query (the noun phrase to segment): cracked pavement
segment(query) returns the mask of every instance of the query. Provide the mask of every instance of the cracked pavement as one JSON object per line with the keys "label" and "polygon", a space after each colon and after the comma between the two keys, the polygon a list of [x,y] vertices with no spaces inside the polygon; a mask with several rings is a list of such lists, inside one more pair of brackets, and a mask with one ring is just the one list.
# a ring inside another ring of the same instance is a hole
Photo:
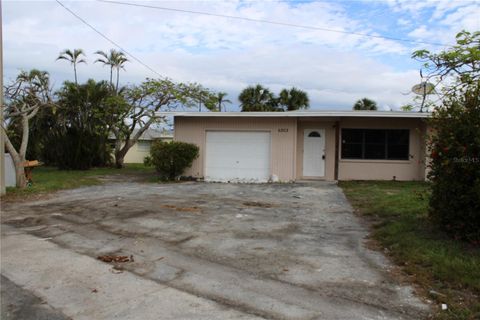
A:
{"label": "cracked pavement", "polygon": [[[236,184],[196,183],[154,184],[111,180],[103,185],[59,192],[49,199],[32,202],[4,203],[2,210],[2,275],[67,317],[75,319],[114,319],[188,319],[415,319],[427,317],[430,308],[414,295],[412,287],[400,284],[390,274],[391,265],[381,253],[370,250],[364,245],[368,230],[353,213],[341,190],[334,183],[320,182],[285,184]],[[134,262],[120,263],[118,267],[96,260],[97,255],[133,255]]]}

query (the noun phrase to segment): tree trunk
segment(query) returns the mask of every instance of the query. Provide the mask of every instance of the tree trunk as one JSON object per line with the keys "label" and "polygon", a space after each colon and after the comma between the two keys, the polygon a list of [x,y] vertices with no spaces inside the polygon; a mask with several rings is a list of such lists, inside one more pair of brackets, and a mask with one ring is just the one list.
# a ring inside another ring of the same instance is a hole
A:
{"label": "tree trunk", "polygon": [[[18,153],[15,149],[9,138],[6,134],[5,130],[3,130],[3,133],[5,137],[5,146],[8,152],[9,152],[14,164],[15,169],[16,183],[16,187],[19,188],[25,188],[27,183],[25,175],[24,167],[25,157],[24,155]],[[22,143],[23,145],[23,140]]]}
{"label": "tree trunk", "polygon": [[16,187],[19,188],[24,188],[27,186],[27,182],[25,174],[25,170],[23,164],[23,162],[18,162],[18,163],[14,161],[15,170],[16,178]]}
{"label": "tree trunk", "polygon": [[9,140],[7,144],[6,142],[7,149],[9,152],[13,162],[14,163],[16,180],[16,187],[19,188],[25,188],[27,184],[27,180],[26,179],[24,165],[25,159],[23,159],[13,150],[9,147]]}
{"label": "tree trunk", "polygon": [[143,133],[151,126],[154,121],[153,115],[144,125],[144,126],[139,129],[136,134],[132,138],[130,135],[135,129],[130,127],[131,131],[122,147],[122,142],[121,137],[118,130],[113,130],[116,139],[115,150],[115,164],[117,168],[123,168],[124,164],[124,156],[128,153],[129,149],[137,143]]}
{"label": "tree trunk", "polygon": [[123,168],[124,162],[124,154],[122,157],[121,153],[122,149],[122,144],[119,133],[118,131],[114,131],[115,139],[116,137],[115,145],[114,156],[115,160],[115,164],[116,168]]}
{"label": "tree trunk", "polygon": [[119,68],[117,68],[116,84],[115,91],[117,93],[118,93],[119,81]]}
{"label": "tree trunk", "polygon": [[[127,142],[121,149],[116,152],[115,153],[115,164],[116,168],[120,169],[124,167],[124,158],[128,151],[131,147],[134,144],[131,144],[127,149]],[[130,144],[129,142],[128,144]]]}
{"label": "tree trunk", "polygon": [[[134,146],[138,141],[138,139],[140,135],[137,134],[133,139],[127,139],[124,144],[122,148],[116,148],[115,157],[115,164],[117,168],[123,168],[124,166],[124,158],[132,146]],[[118,139],[117,137],[117,141],[119,141]]]}
{"label": "tree trunk", "polygon": [[113,88],[113,67],[111,67],[110,72],[110,84]]}
{"label": "tree trunk", "polygon": [[74,69],[74,75],[75,85],[78,86],[77,75],[76,66],[75,62],[73,65]]}
{"label": "tree trunk", "polygon": [[124,156],[125,155],[121,156],[118,154],[116,154],[115,157],[115,167],[118,169],[120,169],[124,167]]}

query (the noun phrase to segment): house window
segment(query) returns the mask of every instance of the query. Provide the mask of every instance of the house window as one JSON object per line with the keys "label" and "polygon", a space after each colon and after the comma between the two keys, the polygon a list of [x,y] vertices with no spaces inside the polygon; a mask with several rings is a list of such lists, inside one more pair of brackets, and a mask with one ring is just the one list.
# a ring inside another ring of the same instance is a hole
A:
{"label": "house window", "polygon": [[138,151],[145,152],[150,152],[150,141],[139,141],[137,142],[138,146]]}
{"label": "house window", "polygon": [[342,146],[341,155],[343,159],[358,159],[381,160],[409,160],[409,129],[342,129]]}
{"label": "house window", "polygon": [[308,137],[321,137],[320,133],[316,131],[313,131],[309,133]]}

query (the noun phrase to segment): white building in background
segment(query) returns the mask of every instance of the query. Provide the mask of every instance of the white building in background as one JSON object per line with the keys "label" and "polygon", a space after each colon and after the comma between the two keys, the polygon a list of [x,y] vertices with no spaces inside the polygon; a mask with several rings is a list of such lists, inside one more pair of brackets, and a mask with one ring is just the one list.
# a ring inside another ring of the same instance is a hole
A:
{"label": "white building in background", "polygon": [[[163,130],[151,129],[147,129],[142,135],[135,145],[132,146],[127,153],[124,160],[124,163],[143,163],[145,157],[149,155],[151,146],[154,140],[171,141],[173,140],[173,133],[169,131]],[[112,146],[114,146],[115,140],[113,136],[111,136],[110,139]],[[137,131],[133,131],[132,136],[134,136]]]}

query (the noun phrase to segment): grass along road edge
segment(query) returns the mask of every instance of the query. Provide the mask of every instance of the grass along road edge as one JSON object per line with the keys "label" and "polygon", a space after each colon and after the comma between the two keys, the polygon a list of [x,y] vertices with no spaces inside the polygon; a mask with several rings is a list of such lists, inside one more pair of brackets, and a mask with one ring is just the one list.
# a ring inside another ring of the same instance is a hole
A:
{"label": "grass along road edge", "polygon": [[425,182],[370,181],[344,181],[339,183],[355,211],[359,215],[369,222],[371,227],[371,237],[403,272],[406,276],[418,286],[426,298],[432,301],[437,308],[443,303],[448,305],[447,310],[436,310],[435,319],[480,319],[480,250],[446,237],[442,232],[435,228],[428,218],[429,184]]}
{"label": "grass along road edge", "polygon": [[54,167],[38,167],[33,170],[33,186],[22,189],[8,186],[6,195],[2,196],[2,200],[18,200],[22,198],[29,198],[36,197],[51,193],[60,190],[103,184],[102,177],[108,176],[113,177],[125,177],[136,178],[146,182],[156,181],[156,175],[154,167],[147,167],[142,164],[126,164],[124,168],[120,169],[109,167],[94,168],[87,170],[60,170]]}

